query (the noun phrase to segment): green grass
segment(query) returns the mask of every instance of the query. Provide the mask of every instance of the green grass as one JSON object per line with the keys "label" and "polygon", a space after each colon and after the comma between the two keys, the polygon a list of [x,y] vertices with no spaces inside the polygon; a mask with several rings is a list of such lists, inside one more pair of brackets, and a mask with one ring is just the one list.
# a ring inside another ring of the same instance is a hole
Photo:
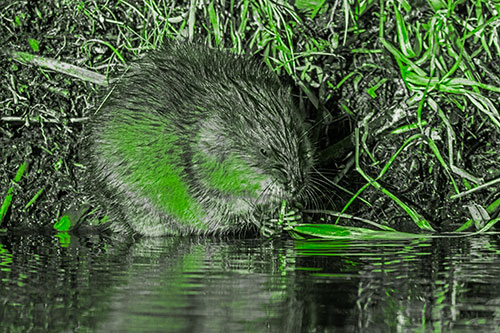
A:
{"label": "green grass", "polygon": [[24,163],[20,165],[18,170],[12,182],[12,186],[8,188],[7,194],[0,208],[0,225],[5,217],[12,201],[15,192],[15,188],[21,179],[23,175],[26,168],[26,163]]}
{"label": "green grass", "polygon": [[[6,74],[2,82],[0,124],[3,170],[0,174],[0,189],[4,192],[3,218],[9,205],[10,216],[2,225],[33,224],[31,216],[40,217],[40,225],[59,220],[63,210],[79,196],[78,182],[85,165],[77,154],[83,126],[102,98],[98,91],[109,79],[116,78],[136,59],[168,39],[192,40],[212,46],[260,57],[280,75],[295,82],[299,105],[313,122],[312,131],[322,163],[318,169],[335,182],[336,187],[325,181],[317,182],[318,197],[313,200],[317,212],[327,208],[338,212],[335,223],[366,227],[365,220],[399,230],[415,228],[426,232],[436,230],[490,230],[498,220],[500,191],[500,116],[498,108],[500,97],[500,5],[492,1],[406,1],[367,0],[282,2],[278,1],[191,1],[174,8],[159,0],[105,2],[59,0],[56,8],[39,3],[33,12],[23,3],[10,3],[0,10],[0,36],[7,36],[0,65]],[[32,160],[30,170],[16,183],[23,191],[12,191],[11,182],[19,165]],[[335,144],[348,136],[353,145],[351,155],[334,156]],[[342,216],[355,215],[363,220],[355,222]],[[339,176],[330,178],[332,169]]]}

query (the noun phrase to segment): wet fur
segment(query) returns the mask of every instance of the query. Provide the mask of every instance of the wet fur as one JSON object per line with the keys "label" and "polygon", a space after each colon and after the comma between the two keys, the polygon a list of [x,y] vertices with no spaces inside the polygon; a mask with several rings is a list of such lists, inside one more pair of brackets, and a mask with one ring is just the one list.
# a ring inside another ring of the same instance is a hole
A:
{"label": "wet fur", "polygon": [[[151,236],[237,232],[260,225],[259,217],[267,210],[276,210],[282,199],[301,200],[309,184],[309,174],[312,167],[312,148],[303,126],[303,119],[293,104],[289,87],[283,85],[275,74],[260,61],[194,44],[171,42],[133,65],[116,86],[102,106],[92,117],[87,137],[88,190],[108,211],[116,231],[134,232]],[[181,175],[191,195],[207,215],[204,221],[182,223],[138,191],[142,184],[126,181],[125,176],[136,171],[140,164],[116,148],[120,137],[109,139],[108,135],[121,127],[141,128],[145,139],[143,148],[144,154],[156,156],[150,167],[159,170],[170,163],[183,170]],[[226,196],[219,191],[207,188],[195,159],[196,153],[213,155],[222,162],[231,154],[239,156],[256,175],[264,177],[261,194],[257,201],[244,197]],[[160,129],[165,136],[174,135],[176,139],[160,149],[150,149],[164,137],[155,133]],[[196,222],[207,224],[209,228],[201,228]]]}

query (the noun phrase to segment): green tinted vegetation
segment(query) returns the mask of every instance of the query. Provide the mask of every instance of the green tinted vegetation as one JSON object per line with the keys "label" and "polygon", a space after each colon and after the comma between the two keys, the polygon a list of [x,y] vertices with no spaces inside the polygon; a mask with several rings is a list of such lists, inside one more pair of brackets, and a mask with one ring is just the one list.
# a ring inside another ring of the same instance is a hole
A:
{"label": "green tinted vegetation", "polygon": [[[77,145],[80,128],[99,101],[93,84],[80,84],[83,80],[105,85],[104,76],[115,77],[137,58],[170,38],[189,40],[260,57],[280,75],[290,77],[296,83],[300,106],[316,121],[311,133],[318,143],[317,153],[322,169],[340,166],[344,169],[322,186],[312,201],[317,207],[339,212],[337,223],[359,225],[341,216],[359,216],[364,226],[369,222],[401,230],[408,224],[423,231],[492,230],[499,216],[500,153],[500,114],[498,110],[500,87],[500,4],[494,1],[435,1],[348,0],[344,1],[190,1],[173,8],[161,1],[102,3],[90,1],[59,1],[57,15],[40,3],[34,12],[23,3],[13,3],[0,15],[0,26],[8,27],[6,49],[20,51],[8,53],[12,58],[53,70],[33,70],[29,65],[9,62],[4,66],[10,79],[5,81],[3,100],[8,107],[1,117],[2,151],[6,164],[1,175],[2,188],[7,192],[16,169],[34,151],[39,173],[31,173],[17,184],[24,190],[15,196],[18,209],[11,209],[9,221],[26,223],[32,214],[50,220],[59,208],[59,190],[64,189],[66,201],[77,192],[71,187],[82,163],[71,153]],[[142,174],[138,165],[132,176],[152,181],[146,190],[150,198],[162,203],[160,187],[181,185],[176,160],[155,170],[173,176],[153,183],[154,173]],[[213,187],[235,192],[244,190],[237,180],[248,179],[245,171],[232,173],[234,182],[224,182],[223,173],[239,164],[222,165],[208,180]],[[168,208],[177,214],[193,204],[184,190],[179,189],[179,206]],[[351,155],[337,155],[336,142],[352,142]],[[68,41],[59,44],[47,36],[56,26]],[[30,37],[38,42],[40,56],[34,56],[32,47],[26,42]],[[120,147],[125,153],[138,143],[131,140]],[[41,36],[33,36],[29,27],[36,27]],[[145,156],[142,165],[153,162],[151,157]],[[64,96],[58,91],[71,91],[70,96]],[[17,148],[26,146],[25,153]]]}
{"label": "green tinted vegetation", "polygon": [[6,215],[11,203],[15,193],[15,187],[18,187],[17,183],[19,183],[23,175],[26,168],[26,163],[22,163],[19,167],[10,187],[8,189],[6,197],[5,197],[1,207],[0,208],[0,225]]}

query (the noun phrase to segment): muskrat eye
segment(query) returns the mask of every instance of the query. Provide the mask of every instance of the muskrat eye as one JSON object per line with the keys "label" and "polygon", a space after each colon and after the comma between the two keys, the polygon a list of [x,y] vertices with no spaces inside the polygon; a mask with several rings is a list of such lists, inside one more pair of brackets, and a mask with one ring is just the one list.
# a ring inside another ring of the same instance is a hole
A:
{"label": "muskrat eye", "polygon": [[260,148],[260,152],[263,156],[267,156],[267,152],[264,148]]}

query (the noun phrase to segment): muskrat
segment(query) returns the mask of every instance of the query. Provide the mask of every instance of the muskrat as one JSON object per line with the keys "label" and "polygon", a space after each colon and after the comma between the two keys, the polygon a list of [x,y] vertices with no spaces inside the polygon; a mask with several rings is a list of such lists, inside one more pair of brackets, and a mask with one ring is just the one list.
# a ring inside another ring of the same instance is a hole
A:
{"label": "muskrat", "polygon": [[271,218],[284,199],[290,202],[301,202],[309,192],[310,175],[313,164],[313,151],[303,117],[293,103],[290,89],[263,62],[192,43],[168,42],[159,49],[135,63],[112,89],[101,106],[91,117],[88,135],[88,178],[92,185],[92,195],[97,196],[111,217],[113,230],[129,231],[148,236],[199,234],[238,232],[254,227],[276,230]]}

